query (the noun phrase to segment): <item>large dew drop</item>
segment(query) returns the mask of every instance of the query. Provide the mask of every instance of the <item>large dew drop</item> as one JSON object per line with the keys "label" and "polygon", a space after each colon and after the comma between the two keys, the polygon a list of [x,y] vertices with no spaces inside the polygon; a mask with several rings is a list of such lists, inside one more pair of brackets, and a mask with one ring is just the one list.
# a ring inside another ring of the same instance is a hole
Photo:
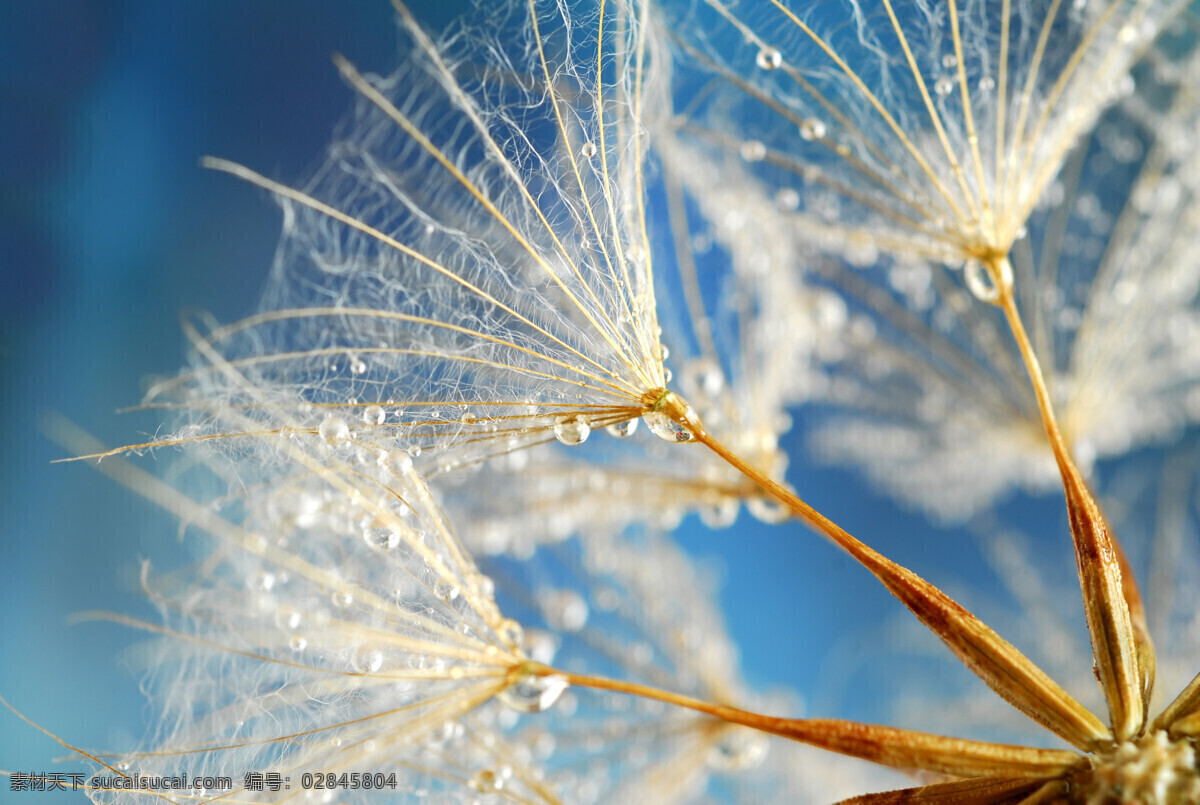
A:
{"label": "large dew drop", "polygon": [[616,438],[627,438],[636,432],[639,420],[634,418],[615,423],[604,428],[608,434]]}
{"label": "large dew drop", "polygon": [[561,443],[568,446],[573,446],[581,444],[587,439],[591,431],[589,424],[581,417],[576,415],[562,418],[556,421],[553,429],[556,439]]}
{"label": "large dew drop", "polygon": [[694,440],[695,436],[690,430],[661,411],[652,411],[643,415],[643,419],[652,433],[665,441],[673,443],[685,443]]}
{"label": "large dew drop", "polygon": [[554,674],[546,675],[527,674],[523,676],[499,694],[500,700],[515,711],[526,713],[543,712],[555,704],[570,685],[564,676]]}
{"label": "large dew drop", "polygon": [[344,420],[336,416],[330,416],[321,422],[318,428],[318,434],[329,444],[336,447],[345,444],[350,438],[350,431],[348,426]]}

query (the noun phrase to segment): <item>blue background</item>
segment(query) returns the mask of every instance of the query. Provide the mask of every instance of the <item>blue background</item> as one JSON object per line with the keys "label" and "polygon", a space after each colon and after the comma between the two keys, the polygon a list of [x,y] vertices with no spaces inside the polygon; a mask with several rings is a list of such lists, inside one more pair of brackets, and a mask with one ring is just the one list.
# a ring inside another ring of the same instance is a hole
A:
{"label": "blue background", "polygon": [[[138,561],[170,553],[176,531],[170,519],[83,464],[49,464],[66,453],[49,440],[39,419],[58,411],[111,445],[138,441],[158,424],[155,413],[115,413],[139,400],[148,376],[173,373],[186,351],[177,321],[181,311],[198,307],[227,322],[252,311],[278,238],[278,209],[262,191],[197,167],[202,154],[223,156],[285,181],[299,179],[321,161],[323,146],[353,100],[329,61],[330,52],[342,51],[364,70],[388,72],[397,60],[391,8],[384,2],[111,2],[0,2],[0,325],[0,432],[3,506],[0,590],[0,693],[27,715],[75,744],[93,749],[129,747],[141,735],[148,713],[127,648],[142,638],[121,626],[67,623],[70,614],[96,608],[155,619],[135,584]],[[805,695],[813,715],[881,718],[884,690],[847,700],[836,694],[849,680],[831,671],[827,657],[901,617],[900,607],[864,572],[819,539],[792,525],[761,527],[743,513],[735,529],[713,535],[689,517],[680,538],[700,555],[718,555],[725,568],[723,604],[751,683],[761,686],[790,685]],[[964,579],[953,568],[978,563],[973,547],[872,495],[850,474],[809,465],[793,435],[791,480],[808,500],[883,551],[953,589]],[[0,768],[21,771],[52,770],[63,748],[0,711]],[[52,802],[55,797],[28,794],[17,801]]]}

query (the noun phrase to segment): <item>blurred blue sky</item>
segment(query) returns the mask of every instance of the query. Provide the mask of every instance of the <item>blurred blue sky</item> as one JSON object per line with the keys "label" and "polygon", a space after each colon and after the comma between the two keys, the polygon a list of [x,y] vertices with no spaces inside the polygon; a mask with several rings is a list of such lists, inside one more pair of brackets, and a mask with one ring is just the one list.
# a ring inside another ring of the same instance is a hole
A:
{"label": "blurred blue sky", "polygon": [[[332,51],[343,52],[365,70],[387,72],[396,61],[391,9],[386,2],[188,0],[188,2],[0,1],[0,270],[5,273],[0,301],[0,417],[3,483],[0,695],[63,738],[88,748],[127,747],[142,734],[148,711],[138,690],[135,663],[122,651],[141,638],[120,626],[66,623],[70,614],[96,608],[155,618],[135,586],[138,560],[164,555],[175,540],[174,523],[83,464],[49,464],[66,453],[48,439],[40,419],[58,411],[110,444],[135,442],[156,429],[156,414],[116,414],[139,399],[148,376],[173,373],[186,351],[177,318],[185,309],[205,309],[226,322],[252,311],[280,229],[277,208],[263,192],[197,167],[202,154],[223,156],[285,181],[300,178],[320,161],[323,147],[353,98],[329,62]],[[804,693],[822,687],[822,657],[844,634],[866,634],[900,611],[867,575],[813,536],[795,527],[759,528],[743,513],[738,529],[714,536],[689,521],[683,539],[690,549],[724,557],[726,610],[752,682],[794,685]],[[920,521],[869,495],[848,474],[804,467],[796,457],[789,477],[811,501],[875,544],[934,577],[972,550],[961,543],[949,556],[946,536],[919,542],[889,536],[930,530]],[[0,768],[21,771],[49,770],[62,748],[0,711]],[[809,702],[813,714],[870,716],[872,703],[864,700],[848,711],[841,703]],[[50,795],[26,795],[17,801],[53,803]]]}

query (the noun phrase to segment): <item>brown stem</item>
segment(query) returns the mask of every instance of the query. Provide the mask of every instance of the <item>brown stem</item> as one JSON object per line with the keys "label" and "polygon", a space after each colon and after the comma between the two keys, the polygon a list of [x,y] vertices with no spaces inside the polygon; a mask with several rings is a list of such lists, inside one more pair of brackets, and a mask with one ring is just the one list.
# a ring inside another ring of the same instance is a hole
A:
{"label": "brown stem", "polygon": [[1042,370],[1017,309],[1007,256],[995,256],[986,264],[997,296],[991,301],[1003,311],[1029,375],[1045,431],[1052,447],[1063,482],[1079,578],[1098,676],[1108,704],[1113,731],[1120,740],[1137,734],[1143,727],[1146,705],[1152,689],[1155,661],[1141,598],[1128,564],[1098,505],[1073,460],[1057,422]]}
{"label": "brown stem", "polygon": [[789,719],[769,716],[709,702],[635,683],[564,672],[539,665],[537,673],[563,675],[572,686],[620,692],[660,701],[708,715],[718,719],[814,746],[897,768],[924,770],[960,776],[995,775],[1025,778],[1042,778],[1062,773],[1080,762],[1080,756],[1070,751],[1037,749],[952,738],[925,733],[831,719]]}
{"label": "brown stem", "polygon": [[678,396],[666,392],[655,406],[687,428],[699,441],[756,484],[809,525],[849,553],[873,575],[948,646],[964,664],[1014,707],[1077,747],[1089,750],[1113,737],[1101,722],[1046,674],[989,627],[932,584],[865,545],[790,491],[741,459],[708,432],[693,409]]}

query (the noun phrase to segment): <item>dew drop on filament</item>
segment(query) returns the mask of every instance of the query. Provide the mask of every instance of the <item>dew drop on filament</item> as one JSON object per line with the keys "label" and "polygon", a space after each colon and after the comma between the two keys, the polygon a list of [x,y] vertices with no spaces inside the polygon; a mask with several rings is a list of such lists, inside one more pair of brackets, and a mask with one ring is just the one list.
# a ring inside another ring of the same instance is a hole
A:
{"label": "dew drop on filament", "polygon": [[588,423],[580,416],[576,415],[561,418],[557,420],[553,428],[556,439],[564,445],[571,446],[582,444],[590,436],[591,429]]}
{"label": "dew drop on filament", "polygon": [[616,438],[627,438],[636,432],[639,420],[635,418],[618,422],[608,426],[605,429],[608,434]]}
{"label": "dew drop on filament", "polygon": [[[412,471],[413,467],[412,458],[408,452],[400,449],[396,449],[389,452],[388,457],[388,464],[393,472],[399,475],[405,475]],[[419,448],[417,454],[419,456]]]}
{"label": "dew drop on filament", "polygon": [[339,446],[347,442],[350,437],[350,431],[346,422],[339,417],[335,416],[330,416],[322,421],[318,429],[318,434],[329,444],[333,446]]}
{"label": "dew drop on filament", "polygon": [[827,130],[824,122],[816,118],[807,118],[802,120],[799,126],[799,132],[802,139],[808,141],[820,139],[824,137]]}
{"label": "dew drop on filament", "polygon": [[661,411],[652,411],[643,415],[643,419],[652,433],[659,438],[672,443],[685,443],[694,440],[695,436],[688,428]]}
{"label": "dew drop on filament", "polygon": [[363,539],[370,548],[384,551],[394,550],[401,543],[401,535],[391,527],[368,527],[363,530]]}
{"label": "dew drop on filament", "polygon": [[[977,260],[967,260],[964,266],[964,280],[968,289],[975,297],[981,301],[992,304],[996,303],[1000,297],[1000,289],[996,283],[996,278],[985,264]],[[1002,259],[998,265],[999,279],[1001,284],[1010,286],[1012,281],[1011,266],[1007,259]]]}
{"label": "dew drop on filament", "polygon": [[766,147],[761,141],[755,140],[749,140],[742,143],[739,149],[739,153],[742,159],[747,162],[759,162],[765,159],[766,155]]}
{"label": "dew drop on filament", "polygon": [[522,645],[524,638],[524,629],[517,621],[510,619],[504,619],[496,628],[497,635],[510,649],[515,650],[519,649]]}
{"label": "dew drop on filament", "polygon": [[383,656],[381,652],[377,650],[358,650],[353,656],[351,660],[351,665],[354,671],[358,673],[374,673],[379,671],[383,664]]}
{"label": "dew drop on filament", "polygon": [[552,707],[569,687],[569,683],[565,677],[556,674],[544,675],[527,674],[519,679],[499,694],[500,700],[509,707],[519,712],[526,713],[542,712]]}
{"label": "dew drop on filament", "polygon": [[367,424],[376,425],[382,424],[387,416],[385,410],[382,406],[376,405],[366,406],[363,412],[363,419]]}
{"label": "dew drop on filament", "polygon": [[443,577],[434,585],[434,593],[436,597],[443,601],[449,603],[459,597],[460,589],[455,579],[448,577]]}
{"label": "dew drop on filament", "polygon": [[756,57],[756,64],[761,70],[772,71],[778,69],[782,64],[782,55],[778,49],[771,47],[763,47],[758,53]]}

